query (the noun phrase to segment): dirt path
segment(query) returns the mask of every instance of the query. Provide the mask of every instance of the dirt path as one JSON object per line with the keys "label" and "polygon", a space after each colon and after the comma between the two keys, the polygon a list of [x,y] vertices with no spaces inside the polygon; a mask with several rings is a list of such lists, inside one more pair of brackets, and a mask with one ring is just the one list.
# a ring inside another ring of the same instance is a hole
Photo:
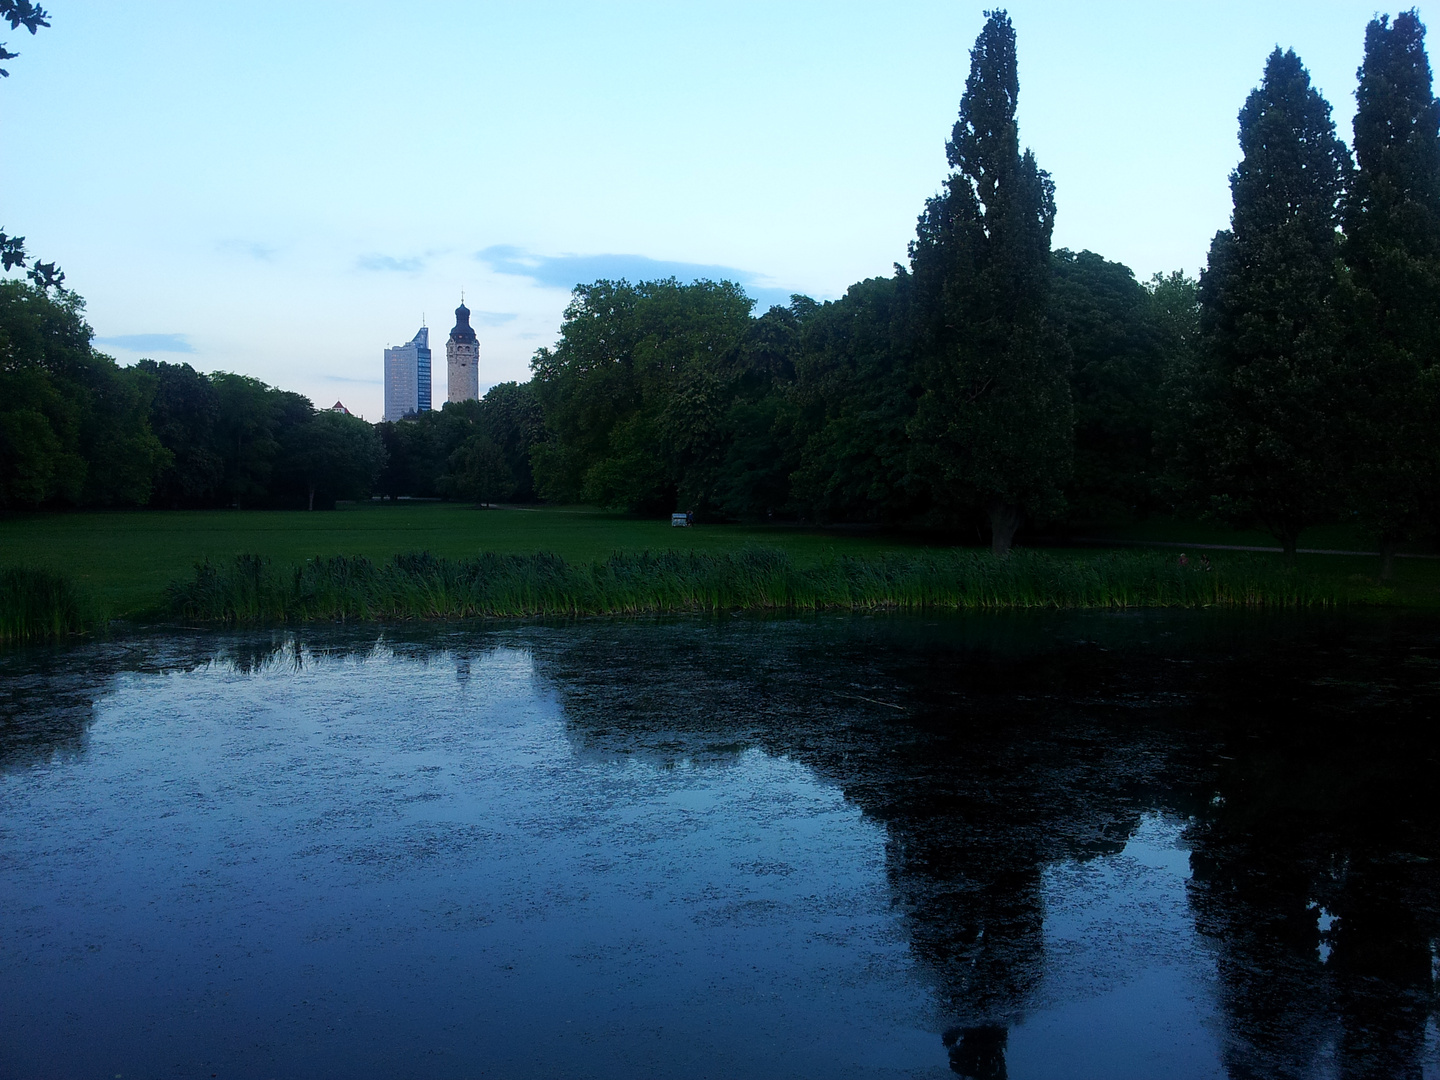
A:
{"label": "dirt path", "polygon": [[[1147,546],[1183,549],[1235,551],[1270,553],[1282,553],[1283,549],[1279,547],[1162,541],[1109,539],[1092,537],[1077,537],[1072,541],[1079,544],[1114,546]],[[1297,554],[1310,554],[1367,557],[1379,558],[1381,552],[1333,549],[1297,548]],[[1440,555],[1409,553],[1397,553],[1396,558],[1437,559]]]}

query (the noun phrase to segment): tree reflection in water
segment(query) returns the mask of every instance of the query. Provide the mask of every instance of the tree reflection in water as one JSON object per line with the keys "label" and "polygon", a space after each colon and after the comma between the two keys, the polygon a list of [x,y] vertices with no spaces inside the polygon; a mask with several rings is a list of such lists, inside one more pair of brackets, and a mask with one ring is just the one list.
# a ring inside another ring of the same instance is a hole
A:
{"label": "tree reflection in water", "polygon": [[[1440,807],[1433,796],[1440,736],[1440,628],[1432,621],[1371,617],[1267,619],[1187,615],[590,622],[476,632],[422,630],[383,641],[406,661],[453,664],[457,681],[469,679],[470,658],[499,643],[526,648],[563,702],[568,738],[582,757],[723,760],[752,747],[802,762],[887,830],[886,874],[916,959],[934,984],[951,1069],[968,1077],[1004,1078],[1011,1035],[1033,1010],[1046,973],[1044,879],[1047,868],[1120,852],[1147,812],[1188,822],[1189,904],[1197,931],[1212,943],[1225,1023],[1223,1061],[1231,1077],[1421,1077],[1436,999],[1434,976],[1440,923]],[[56,754],[83,753],[93,703],[126,671],[180,670],[217,662],[245,672],[269,665],[303,665],[309,653],[288,636],[165,638],[87,648],[83,655],[36,651],[0,656],[0,769],[16,768]],[[378,647],[373,633],[314,634],[314,650],[360,654]]]}
{"label": "tree reflection in water", "polygon": [[1046,866],[1119,852],[1147,810],[1188,819],[1194,924],[1214,945],[1227,1025],[1222,1052],[1231,1077],[1305,1076],[1332,1068],[1343,1076],[1421,1076],[1427,1022],[1434,1012],[1440,817],[1433,795],[1440,647],[1434,625],[1394,619],[1075,618],[1067,619],[829,621],[721,626],[611,627],[537,641],[537,664],[561,691],[572,736],[583,754],[679,758],[749,744],[804,762],[887,828],[887,876],[906,917],[912,952],[932,974],[951,1027],[942,1035],[954,1072],[975,1078],[1005,1077],[1008,1031],[1026,1016],[1045,971],[1042,876]]}

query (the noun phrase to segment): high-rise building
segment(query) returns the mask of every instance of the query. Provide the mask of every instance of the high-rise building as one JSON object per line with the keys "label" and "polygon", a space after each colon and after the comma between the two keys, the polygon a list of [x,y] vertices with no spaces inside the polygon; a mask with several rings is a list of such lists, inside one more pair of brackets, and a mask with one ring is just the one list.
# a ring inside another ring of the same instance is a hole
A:
{"label": "high-rise building", "polygon": [[461,298],[463,303],[456,309],[456,324],[450,333],[447,345],[447,401],[454,402],[479,399],[478,365],[479,357],[479,342],[475,332],[469,324],[470,311]]}
{"label": "high-rise building", "polygon": [[401,346],[385,348],[384,357],[384,421],[395,421],[412,414],[431,410],[431,368],[432,354],[428,344],[428,328],[422,326],[410,342]]}

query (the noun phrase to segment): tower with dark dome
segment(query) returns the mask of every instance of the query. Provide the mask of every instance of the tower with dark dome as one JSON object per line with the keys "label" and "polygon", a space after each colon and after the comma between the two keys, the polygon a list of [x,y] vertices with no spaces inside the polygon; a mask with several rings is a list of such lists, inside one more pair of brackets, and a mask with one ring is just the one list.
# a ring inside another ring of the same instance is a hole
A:
{"label": "tower with dark dome", "polygon": [[450,333],[446,348],[447,362],[447,401],[454,402],[479,399],[478,378],[479,342],[475,332],[470,325],[470,310],[465,305],[463,301],[456,310],[456,324]]}

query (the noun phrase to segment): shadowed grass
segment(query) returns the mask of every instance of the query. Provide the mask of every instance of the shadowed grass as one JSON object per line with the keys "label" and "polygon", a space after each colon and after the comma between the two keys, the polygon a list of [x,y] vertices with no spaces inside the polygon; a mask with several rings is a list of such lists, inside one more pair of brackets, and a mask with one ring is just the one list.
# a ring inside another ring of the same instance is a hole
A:
{"label": "shadowed grass", "polygon": [[1311,575],[1269,559],[1239,556],[1217,563],[1213,571],[1182,566],[1169,554],[1120,551],[1087,558],[1060,558],[1041,552],[1015,552],[1006,560],[969,550],[836,557],[814,566],[797,565],[784,551],[748,547],[736,552],[617,552],[605,560],[572,564],[553,554],[520,555],[489,553],[470,559],[446,559],[423,552],[403,554],[380,564],[362,556],[327,556],[284,569],[259,556],[241,555],[228,564],[198,563],[192,580],[173,582],[166,592],[172,618],[226,624],[635,614],[749,610],[993,610],[1023,608],[1320,607],[1390,602],[1390,592],[1373,585]]}
{"label": "shadowed grass", "polygon": [[106,619],[68,577],[45,569],[21,566],[0,568],[0,643],[7,644],[48,641],[93,631],[105,625]]}

